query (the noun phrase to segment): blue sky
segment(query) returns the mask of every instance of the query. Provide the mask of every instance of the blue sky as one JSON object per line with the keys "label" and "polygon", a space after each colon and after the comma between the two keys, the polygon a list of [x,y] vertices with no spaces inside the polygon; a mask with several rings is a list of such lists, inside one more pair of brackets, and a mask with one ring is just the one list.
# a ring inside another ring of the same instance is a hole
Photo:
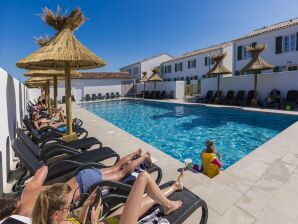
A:
{"label": "blue sky", "polygon": [[55,10],[58,4],[64,9],[70,11],[77,6],[81,8],[88,20],[80,29],[75,32],[76,37],[87,47],[107,62],[107,66],[97,69],[101,71],[117,71],[121,67],[146,57],[165,52],[175,56],[211,45],[230,40],[258,28],[293,18],[298,17],[298,0],[252,0],[248,1],[232,0],[124,0],[66,0],[62,1],[52,0],[0,0],[1,9],[0,20],[0,66],[19,79],[25,80],[22,75],[25,71],[16,67],[15,62],[35,51],[38,47],[34,41],[34,37],[47,34],[51,36],[54,32],[52,28],[43,23],[38,14],[42,14],[42,8],[47,7]]}

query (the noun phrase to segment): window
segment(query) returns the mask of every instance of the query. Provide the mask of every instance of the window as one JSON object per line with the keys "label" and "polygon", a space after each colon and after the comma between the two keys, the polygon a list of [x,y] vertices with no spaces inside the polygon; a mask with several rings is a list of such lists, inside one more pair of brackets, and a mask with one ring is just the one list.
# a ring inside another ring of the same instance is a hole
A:
{"label": "window", "polygon": [[188,68],[195,68],[196,66],[196,59],[192,60],[189,60],[188,63]]}
{"label": "window", "polygon": [[138,67],[135,67],[134,70],[134,74],[138,74]]}
{"label": "window", "polygon": [[197,75],[193,77],[194,80],[198,80],[198,76]]}
{"label": "window", "polygon": [[181,62],[179,63],[175,63],[175,72],[182,71],[183,69],[183,63]]}
{"label": "window", "polygon": [[165,74],[170,73],[171,73],[171,65],[167,65],[163,68],[165,68]]}
{"label": "window", "polygon": [[243,56],[242,57],[244,60],[249,59],[251,58],[251,54],[247,51],[247,49],[245,45],[243,48]]}
{"label": "window", "polygon": [[289,36],[284,36],[283,49],[284,52],[286,53],[291,52],[296,50],[296,35],[287,35]]}

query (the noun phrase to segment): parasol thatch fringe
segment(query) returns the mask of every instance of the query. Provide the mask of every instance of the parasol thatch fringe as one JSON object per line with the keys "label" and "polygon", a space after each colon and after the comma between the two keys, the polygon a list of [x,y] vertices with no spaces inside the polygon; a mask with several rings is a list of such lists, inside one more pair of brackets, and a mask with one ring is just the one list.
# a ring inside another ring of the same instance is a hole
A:
{"label": "parasol thatch fringe", "polygon": [[149,80],[147,76],[147,72],[142,72],[143,75],[140,81],[141,82],[147,82]]}
{"label": "parasol thatch fringe", "polygon": [[49,41],[49,39],[50,39],[48,35],[44,36],[46,37],[39,36],[41,37],[34,37],[36,43],[41,47],[45,46]]}
{"label": "parasol thatch fringe", "polygon": [[263,59],[259,56],[261,52],[265,49],[266,49],[266,45],[262,44],[257,44],[259,45],[248,47],[247,46],[247,50],[252,54],[252,58],[251,61],[240,70],[242,72],[250,72],[257,73],[263,71],[261,70],[266,70],[273,69],[274,66],[270,64]]}
{"label": "parasol thatch fringe", "polygon": [[60,31],[66,28],[68,28],[73,31],[78,28],[84,23],[86,19],[82,12],[79,8],[75,8],[70,14],[71,15],[67,16],[66,13],[62,13],[62,8],[58,5],[56,12],[54,12],[48,8],[44,8],[43,10],[43,14],[42,18],[44,22],[55,29],[55,30]]}
{"label": "parasol thatch fringe", "polygon": [[216,62],[214,66],[207,74],[208,75],[216,75],[231,74],[231,71],[223,65],[221,64],[222,60],[226,57],[226,53],[222,53],[222,54],[215,55],[212,57],[212,61],[213,60]]}
{"label": "parasol thatch fringe", "polygon": [[[55,76],[59,77],[63,77],[64,79],[65,73],[63,70],[57,70],[51,69],[49,70],[28,70],[24,75],[24,76],[29,77],[46,77],[53,78]],[[71,70],[71,78],[75,78],[79,77],[79,73],[75,70]]]}

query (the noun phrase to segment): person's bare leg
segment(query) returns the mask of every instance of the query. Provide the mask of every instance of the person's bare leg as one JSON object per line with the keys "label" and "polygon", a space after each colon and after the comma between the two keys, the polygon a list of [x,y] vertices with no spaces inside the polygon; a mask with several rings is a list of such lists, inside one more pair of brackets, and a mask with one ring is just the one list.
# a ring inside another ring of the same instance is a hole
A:
{"label": "person's bare leg", "polygon": [[[151,161],[149,152],[147,153],[142,156],[132,161],[126,165],[123,169],[112,172],[107,172],[109,173],[103,172],[102,173],[103,179],[106,180],[120,181],[121,180],[130,173],[138,166],[145,161]],[[102,169],[101,170],[102,172]]]}
{"label": "person's bare leg", "polygon": [[132,153],[120,159],[114,166],[106,168],[101,169],[102,174],[106,175],[112,172],[114,172],[118,171],[125,165],[130,161],[131,161],[136,157],[142,156],[141,155],[142,151],[139,147],[139,149]]}
{"label": "person's bare leg", "polygon": [[[164,207],[165,213],[167,212],[167,214],[181,207],[182,201],[171,201],[166,198],[155,182],[151,179],[150,175],[146,172],[142,172],[138,177],[130,193],[127,201],[124,206],[122,214],[120,218],[120,224],[136,224],[140,216],[146,212],[149,206],[137,206],[143,203],[145,190],[150,197],[157,203]],[[169,191],[169,192],[173,191],[175,186]],[[148,203],[145,205],[149,205]]]}
{"label": "person's bare leg", "polygon": [[[184,172],[182,172],[177,179],[177,181],[172,185],[162,190],[161,191],[164,196],[167,197],[169,196],[176,191],[184,189],[183,188],[182,179],[183,173]],[[146,213],[152,206],[156,204],[156,202],[148,195],[144,195],[141,204],[141,210],[139,216],[140,217]],[[123,212],[124,206],[122,206],[110,215],[112,217],[120,217]],[[168,213],[166,214],[171,213],[168,211],[164,211]]]}

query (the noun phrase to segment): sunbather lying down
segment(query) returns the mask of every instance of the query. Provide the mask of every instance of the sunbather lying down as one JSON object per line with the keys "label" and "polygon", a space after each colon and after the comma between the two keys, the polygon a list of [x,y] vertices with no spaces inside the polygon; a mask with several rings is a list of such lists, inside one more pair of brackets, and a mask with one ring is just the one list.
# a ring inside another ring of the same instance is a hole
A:
{"label": "sunbather lying down", "polygon": [[54,117],[52,119],[42,118],[40,117],[39,112],[34,112],[31,117],[34,128],[36,128],[38,130],[46,126],[50,126],[56,128],[60,127],[65,125],[65,120],[61,121],[58,119]]}
{"label": "sunbather lying down", "polygon": [[[97,185],[100,181],[105,180],[120,181],[129,174],[137,167],[146,161],[151,166],[151,160],[150,155],[148,152],[143,155],[141,149],[140,149],[124,157],[117,162],[114,166],[107,168],[100,169],[92,168],[84,169],[77,173],[76,176],[69,180],[67,183],[71,188],[71,192],[75,199],[79,198],[82,194],[89,193],[91,188]],[[37,170],[37,171],[31,181],[27,184],[22,193],[22,195],[15,208],[14,213],[27,217],[31,217],[32,210],[36,199],[39,192],[41,192],[49,186],[42,186],[47,176],[48,170],[47,165]],[[4,200],[0,201],[0,220],[10,215],[5,213],[1,214],[4,211],[1,211],[2,207],[7,204]]]}
{"label": "sunbather lying down", "polygon": [[126,224],[136,224],[139,218],[147,212],[153,205],[157,203],[164,207],[164,214],[168,214],[176,210],[181,207],[182,203],[181,201],[172,201],[166,198],[176,191],[183,189],[182,180],[182,173],[174,184],[162,190],[160,190],[156,183],[152,179],[150,175],[145,171],[139,174],[136,180],[125,204],[109,216],[104,218],[100,217],[102,206],[101,197],[96,202],[98,186],[85,202],[81,210],[80,219],[68,218],[69,209],[72,205],[72,201],[73,197],[71,187],[66,184],[55,184],[40,193],[37,199],[32,215],[32,224],[52,224],[61,223],[65,224],[78,223],[86,224],[87,214],[89,206],[96,204],[95,206],[91,208],[91,220],[87,220],[93,224],[119,224],[117,223]]}

